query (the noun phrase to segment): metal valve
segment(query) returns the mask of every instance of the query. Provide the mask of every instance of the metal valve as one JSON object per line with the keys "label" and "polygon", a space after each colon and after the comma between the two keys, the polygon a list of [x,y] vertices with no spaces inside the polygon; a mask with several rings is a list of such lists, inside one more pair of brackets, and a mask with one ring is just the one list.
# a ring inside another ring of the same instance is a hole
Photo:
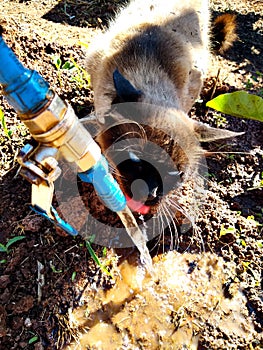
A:
{"label": "metal valve", "polygon": [[78,232],[62,219],[51,205],[54,189],[54,181],[59,177],[61,172],[57,160],[59,153],[66,161],[77,165],[80,178],[84,181],[92,183],[97,193],[107,207],[116,212],[123,210],[126,205],[126,200],[118,184],[109,172],[107,161],[101,154],[101,149],[84,126],[80,123],[71,106],[66,103],[50,89],[48,84],[37,72],[26,69],[18,60],[12,51],[0,36],[0,55],[1,59],[0,74],[0,82],[3,86],[4,95],[10,104],[14,107],[20,118],[28,128],[34,139],[39,143],[35,149],[30,145],[26,145],[19,154],[18,160],[21,165],[21,174],[32,183],[32,205],[34,210],[46,217],[55,224],[61,227],[69,233],[74,235]]}

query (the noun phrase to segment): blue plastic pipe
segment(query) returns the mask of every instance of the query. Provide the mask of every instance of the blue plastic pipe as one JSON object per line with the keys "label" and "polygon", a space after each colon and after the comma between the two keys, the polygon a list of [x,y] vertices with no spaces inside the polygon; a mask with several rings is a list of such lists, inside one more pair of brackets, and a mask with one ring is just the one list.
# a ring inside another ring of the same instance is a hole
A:
{"label": "blue plastic pipe", "polygon": [[42,108],[46,103],[51,94],[48,83],[35,71],[24,68],[11,49],[7,46],[2,37],[0,37],[0,84],[2,84],[4,89],[4,93],[7,100],[14,108],[18,114],[33,114]]}
{"label": "blue plastic pipe", "polygon": [[87,182],[93,184],[94,187],[97,193],[107,207],[111,209],[112,211],[117,212],[123,210],[126,206],[126,199],[121,190],[117,182],[109,172],[108,163],[104,156],[101,156],[100,160],[89,170],[82,173],[78,173],[78,175],[82,181]]}

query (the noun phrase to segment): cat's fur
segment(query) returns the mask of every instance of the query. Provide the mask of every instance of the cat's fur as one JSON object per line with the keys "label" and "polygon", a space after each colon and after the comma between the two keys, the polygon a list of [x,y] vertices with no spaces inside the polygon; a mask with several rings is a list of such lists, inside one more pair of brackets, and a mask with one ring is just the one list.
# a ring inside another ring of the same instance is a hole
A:
{"label": "cat's fur", "polygon": [[[94,102],[96,115],[107,125],[112,124],[112,118],[118,121],[123,129],[123,122],[126,118],[134,119],[132,114],[136,115],[135,121],[142,125],[143,131],[149,141],[156,143],[167,151],[175,163],[176,168],[188,175],[192,173],[203,151],[198,141],[208,141],[235,136],[231,131],[215,129],[190,119],[187,114],[198,97],[208,68],[210,43],[209,35],[210,31],[208,0],[132,0],[128,6],[120,11],[116,18],[104,33],[95,38],[89,49],[87,61],[87,69],[91,76],[91,81],[94,93]],[[138,107],[131,107],[131,112],[125,115],[122,111],[112,112],[112,105],[118,102],[138,102]],[[96,138],[104,152],[115,137],[112,133],[106,132]],[[125,192],[125,181],[122,173],[121,184]],[[126,131],[131,130],[135,124],[129,123]]]}

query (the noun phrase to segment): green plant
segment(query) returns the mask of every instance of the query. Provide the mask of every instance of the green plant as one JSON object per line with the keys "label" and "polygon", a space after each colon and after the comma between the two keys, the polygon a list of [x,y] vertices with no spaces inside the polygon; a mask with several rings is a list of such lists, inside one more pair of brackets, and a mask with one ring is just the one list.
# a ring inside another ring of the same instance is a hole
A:
{"label": "green plant", "polygon": [[263,188],[263,171],[260,175],[260,179],[261,177],[259,184],[253,187],[247,189],[249,192],[249,190],[253,190]]}
{"label": "green plant", "polygon": [[244,247],[248,246],[247,245],[244,239],[240,238],[238,238],[236,242],[237,242],[238,245],[242,245]]}
{"label": "green plant", "polygon": [[58,77],[60,85],[61,86],[62,86],[61,73],[64,69],[64,71],[69,71],[71,75],[70,81],[74,81],[77,85],[79,89],[85,88],[89,88],[90,86],[90,76],[86,70],[78,65],[76,61],[71,57],[69,61],[66,61],[62,66],[62,61],[60,57],[58,56],[53,56],[52,59],[53,63],[57,69],[58,73]]}
{"label": "green plant", "polygon": [[89,253],[96,264],[100,267],[101,271],[113,279],[113,275],[107,270],[106,266],[102,264],[100,260],[91,246],[91,245],[90,241],[86,241],[86,248],[88,249]]}
{"label": "green plant", "polygon": [[25,238],[25,236],[18,236],[14,237],[8,240],[8,241],[6,245],[0,243],[0,252],[3,252],[8,254],[11,251],[9,250],[10,246],[11,246],[17,242]]}
{"label": "green plant", "polygon": [[78,44],[86,49],[88,48],[89,44],[81,41],[79,41]]}
{"label": "green plant", "polygon": [[38,337],[39,336],[35,335],[29,339],[28,344],[32,344],[36,342],[37,340],[38,342]]}
{"label": "green plant", "polygon": [[[70,58],[71,63],[72,61],[73,66],[75,69],[75,73],[72,78],[72,81],[75,81],[80,89],[84,88],[82,87],[89,88],[90,86],[90,76],[86,70],[78,65],[73,58]],[[71,69],[73,69],[72,67]]]}
{"label": "green plant", "polygon": [[103,257],[106,257],[107,253],[107,247],[103,247],[102,251]]}
{"label": "green plant", "polygon": [[58,72],[57,75],[58,73],[58,78],[60,86],[62,86],[61,73],[61,68],[62,62],[59,56],[55,55],[53,56],[52,57],[52,61],[56,68]]}
{"label": "green plant", "polygon": [[51,260],[49,264],[52,271],[52,272],[57,273],[61,273],[62,271],[62,269],[56,269],[56,267],[54,266],[52,261]]}
{"label": "green plant", "polygon": [[261,224],[257,221],[256,221],[254,216],[252,215],[250,216],[249,216],[245,219],[248,221],[254,225],[254,226],[259,227],[263,226],[262,224]]}
{"label": "green plant", "polygon": [[[251,79],[248,79],[246,83],[245,84],[245,90],[252,90],[250,89],[255,88],[255,83],[261,84],[263,79],[263,73],[259,71],[256,71],[251,77]],[[261,89],[257,90],[257,95],[263,97],[263,88],[259,88]]]}
{"label": "green plant", "polygon": [[213,119],[215,120],[217,127],[225,127],[226,123],[227,123],[227,119],[225,117],[218,113],[214,114],[213,115]]}
{"label": "green plant", "polygon": [[73,283],[76,277],[77,272],[75,271],[74,271],[71,276],[71,280]]}
{"label": "green plant", "polygon": [[235,158],[235,154],[230,154],[226,156],[229,160],[233,161]]}
{"label": "green plant", "polygon": [[222,224],[220,230],[219,236],[221,237],[226,235],[230,233],[233,234],[237,233],[236,232],[236,228],[234,227],[230,227],[226,228],[225,229],[224,224]]}
{"label": "green plant", "polygon": [[245,85],[245,89],[248,90],[250,90],[253,86],[253,82],[249,79],[248,79]]}
{"label": "green plant", "polygon": [[260,82],[258,81],[263,79],[263,73],[259,71],[257,71],[256,70],[255,75],[252,76],[252,79],[256,82]]}
{"label": "green plant", "polygon": [[244,272],[248,272],[249,271],[253,278],[254,284],[253,286],[256,287],[260,286],[260,284],[261,280],[260,275],[255,269],[250,266],[251,264],[251,262],[249,261],[242,261],[242,265],[244,269]]}
{"label": "green plant", "polygon": [[260,96],[249,94],[245,91],[236,91],[236,92],[224,94],[220,95],[208,102],[207,102],[206,106],[214,109],[220,112],[234,116],[239,117],[247,118],[248,119],[252,119],[263,122],[263,100]]}
{"label": "green plant", "polygon": [[5,116],[2,110],[0,108],[0,118],[2,127],[6,136],[10,139],[11,135],[12,135],[12,131],[10,130],[8,130],[5,119]]}

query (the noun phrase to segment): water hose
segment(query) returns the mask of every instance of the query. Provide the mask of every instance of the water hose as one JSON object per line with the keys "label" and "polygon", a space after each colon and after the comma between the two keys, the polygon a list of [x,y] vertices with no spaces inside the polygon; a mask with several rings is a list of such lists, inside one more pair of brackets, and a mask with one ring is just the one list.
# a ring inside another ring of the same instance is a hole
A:
{"label": "water hose", "polygon": [[64,102],[49,86],[42,76],[38,72],[25,68],[19,61],[11,49],[7,46],[2,37],[0,37],[0,83],[3,87],[3,93],[9,104],[13,107],[29,130],[34,139],[38,142],[37,149],[27,144],[21,151],[17,159],[21,165],[21,174],[32,183],[32,208],[39,213],[72,235],[76,235],[77,231],[61,218],[51,204],[54,190],[54,181],[59,177],[61,172],[57,162],[58,151],[67,162],[76,164],[78,168],[78,175],[82,181],[92,183],[99,197],[108,208],[115,212],[122,211],[126,206],[126,199],[118,184],[109,171],[108,162],[102,154],[99,146],[78,119],[71,106]]}

